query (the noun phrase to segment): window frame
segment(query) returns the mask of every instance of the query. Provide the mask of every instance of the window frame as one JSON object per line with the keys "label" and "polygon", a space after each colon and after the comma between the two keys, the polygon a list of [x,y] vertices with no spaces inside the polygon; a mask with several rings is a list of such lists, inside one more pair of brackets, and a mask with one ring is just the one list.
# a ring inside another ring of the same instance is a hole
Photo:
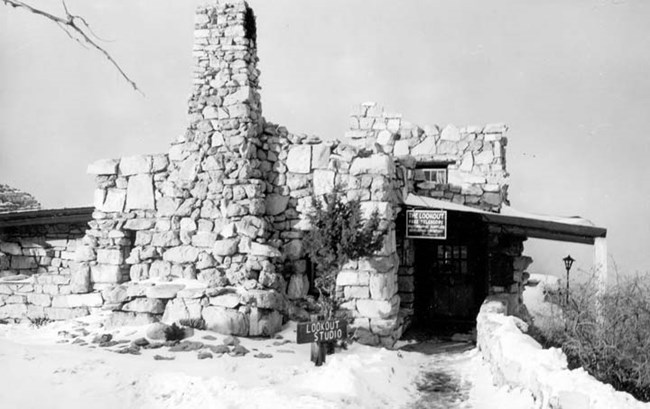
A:
{"label": "window frame", "polygon": [[441,274],[459,276],[467,276],[469,273],[469,249],[467,245],[463,244],[456,244],[442,243],[436,245],[436,249],[434,251],[434,263],[437,273]]}
{"label": "window frame", "polygon": [[[437,185],[443,185],[448,184],[449,165],[456,162],[434,162],[428,161],[426,162],[421,162],[417,163],[415,168],[414,179],[420,182],[433,183]],[[418,180],[418,173],[421,173],[422,180]],[[436,174],[438,176],[431,177]]]}
{"label": "window frame", "polygon": [[428,167],[426,168],[417,169],[423,172],[424,180],[426,182],[432,182],[436,184],[447,184],[448,172],[446,167],[436,168]]}

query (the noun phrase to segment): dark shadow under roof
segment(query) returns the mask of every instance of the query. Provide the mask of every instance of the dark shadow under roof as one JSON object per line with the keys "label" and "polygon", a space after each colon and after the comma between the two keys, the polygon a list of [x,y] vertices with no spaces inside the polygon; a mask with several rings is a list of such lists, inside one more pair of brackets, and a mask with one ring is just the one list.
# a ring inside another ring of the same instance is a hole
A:
{"label": "dark shadow under roof", "polygon": [[49,209],[0,213],[0,228],[39,225],[46,225],[68,223],[86,223],[91,220],[94,207],[78,207],[74,208]]}

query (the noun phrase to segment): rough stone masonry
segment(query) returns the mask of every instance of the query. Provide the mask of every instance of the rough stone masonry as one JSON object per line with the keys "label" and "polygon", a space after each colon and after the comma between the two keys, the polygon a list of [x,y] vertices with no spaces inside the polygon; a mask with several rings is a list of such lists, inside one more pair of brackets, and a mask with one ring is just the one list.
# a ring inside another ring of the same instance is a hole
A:
{"label": "rough stone masonry", "polygon": [[[260,98],[255,16],[245,2],[229,0],[198,7],[195,26],[194,75],[187,131],[173,142],[167,154],[134,156],[96,161],[87,168],[96,178],[93,219],[82,238],[60,245],[75,253],[57,272],[61,288],[43,290],[38,270],[24,270],[25,275],[0,283],[0,316],[48,316],[59,320],[104,310],[112,311],[107,326],[203,318],[209,330],[245,336],[272,336],[288,317],[306,317],[298,301],[308,296],[308,264],[301,245],[312,196],[326,194],[337,184],[344,186],[349,198],[360,200],[365,215],[378,209],[386,239],[383,248],[373,257],[349,262],[337,276],[338,293],[344,297],[343,308],[360,342],[392,346],[401,335],[413,306],[413,242],[396,235],[396,220],[406,193],[416,193],[497,212],[507,200],[505,160],[506,126],[421,128],[371,102],[358,106],[351,116],[350,129],[343,141],[323,141],[316,137],[294,134],[263,119]],[[415,162],[433,160],[448,163],[449,180],[443,184],[430,183],[417,175]],[[521,256],[520,241],[494,238],[493,248],[505,248],[516,258]],[[512,286],[491,288],[491,293],[506,293],[519,300],[524,278]],[[521,275],[529,261],[523,257],[517,272]],[[27,307],[14,307],[17,296]],[[23,255],[23,248],[11,249]]]}

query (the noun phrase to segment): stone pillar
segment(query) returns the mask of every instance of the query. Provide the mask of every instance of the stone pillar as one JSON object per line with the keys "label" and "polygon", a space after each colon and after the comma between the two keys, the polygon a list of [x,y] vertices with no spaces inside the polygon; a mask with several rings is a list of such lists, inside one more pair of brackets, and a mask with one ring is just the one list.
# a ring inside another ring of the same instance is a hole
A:
{"label": "stone pillar", "polygon": [[514,315],[525,320],[528,320],[528,313],[523,301],[523,291],[529,275],[526,271],[533,259],[523,254],[525,237],[505,234],[501,233],[497,234],[491,233],[488,238],[488,252],[489,260],[488,264],[489,296],[497,295],[508,302],[508,315]]}

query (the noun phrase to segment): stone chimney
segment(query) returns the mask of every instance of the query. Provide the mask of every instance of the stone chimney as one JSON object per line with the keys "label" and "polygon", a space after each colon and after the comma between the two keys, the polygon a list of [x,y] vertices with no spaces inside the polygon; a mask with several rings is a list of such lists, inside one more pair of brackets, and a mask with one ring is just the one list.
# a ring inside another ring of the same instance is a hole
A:
{"label": "stone chimney", "polygon": [[194,54],[194,88],[189,104],[191,130],[203,137],[211,135],[212,146],[238,150],[247,140],[256,138],[261,131],[261,108],[259,92],[256,43],[256,24],[253,12],[244,1],[230,0],[199,7],[196,18]]}
{"label": "stone chimney", "polygon": [[[194,66],[194,84],[189,103],[189,124],[187,132],[173,144],[169,154],[170,164],[169,178],[161,189],[162,195],[174,198],[174,206],[186,207],[188,215],[194,220],[213,225],[211,231],[202,235],[216,240],[213,251],[220,271],[226,271],[228,281],[235,286],[249,280],[258,280],[263,287],[272,287],[276,280],[274,269],[268,258],[281,256],[277,249],[266,244],[269,234],[269,224],[266,217],[266,184],[263,179],[258,152],[263,125],[259,92],[256,45],[256,26],[253,11],[244,1],[221,0],[198,8],[195,25]],[[158,202],[158,217],[166,217],[164,201],[170,199],[163,197]],[[180,205],[176,198],[183,198]]]}
{"label": "stone chimney", "polygon": [[[286,283],[273,264],[283,258],[278,248],[283,242],[271,236],[271,216],[267,215],[266,193],[273,191],[273,185],[264,180],[270,165],[261,141],[264,121],[261,114],[258,80],[255,19],[252,11],[244,1],[228,0],[213,1],[197,9],[194,53],[194,83],[188,107],[189,119],[187,131],[173,142],[167,154],[142,155],[97,161],[89,166],[89,173],[96,175],[95,212],[75,257],[79,267],[72,272],[73,293],[102,292],[105,306],[117,312],[115,316],[148,320],[165,310],[164,320],[168,322],[201,317],[209,329],[228,334],[257,336],[274,334],[281,327]],[[136,283],[149,279],[161,283],[178,278],[199,279],[207,288],[177,296],[180,287],[172,285],[162,297],[147,290],[151,283],[141,287]],[[126,287],[143,291],[133,300],[119,296]]]}

